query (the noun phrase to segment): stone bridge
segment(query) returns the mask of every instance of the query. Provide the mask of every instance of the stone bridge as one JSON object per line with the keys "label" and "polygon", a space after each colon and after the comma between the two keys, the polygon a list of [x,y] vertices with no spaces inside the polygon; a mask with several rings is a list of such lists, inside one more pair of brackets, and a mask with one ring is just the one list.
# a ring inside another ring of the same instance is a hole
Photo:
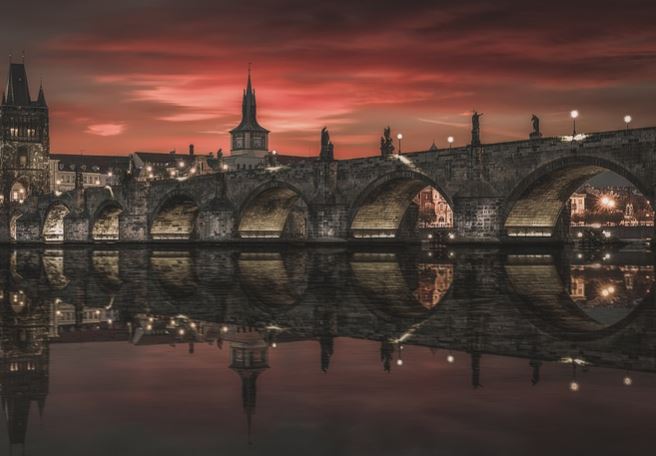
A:
{"label": "stone bridge", "polygon": [[417,215],[408,209],[414,196],[424,187],[432,186],[444,196],[454,212],[452,235],[457,242],[498,242],[524,239],[563,240],[564,232],[563,209],[570,194],[591,177],[610,170],[629,180],[653,203],[656,166],[656,127],[590,134],[576,139],[557,137],[347,160],[308,159],[287,167],[270,160],[269,166],[250,170],[234,170],[180,180],[174,179],[146,182],[128,179],[121,186],[72,191],[58,196],[53,194],[31,199],[5,213],[0,241],[31,242],[90,242],[207,241],[211,242],[261,240],[337,241],[383,239],[416,240],[422,237],[414,228]]}
{"label": "stone bridge", "polygon": [[[338,337],[370,339],[394,346],[403,343],[461,351],[550,360],[575,356],[608,367],[655,371],[656,317],[652,286],[648,284],[632,306],[609,322],[591,316],[570,298],[568,280],[573,263],[558,253],[518,253],[490,250],[456,250],[438,257],[427,252],[355,251],[335,248],[266,250],[203,249],[193,250],[147,249],[96,250],[67,248],[58,250],[19,249],[0,255],[0,280],[2,307],[0,318],[7,324],[24,320],[31,325],[40,315],[56,328],[60,308],[75,308],[75,321],[70,322],[97,341],[104,334],[83,329],[85,311],[114,308],[117,329],[128,323],[139,325],[139,318],[151,316],[166,322],[181,314],[200,325],[259,328],[271,340],[307,340]],[[623,258],[614,255],[621,265],[648,267],[653,277],[653,257]],[[426,274],[431,285],[426,287]]]}

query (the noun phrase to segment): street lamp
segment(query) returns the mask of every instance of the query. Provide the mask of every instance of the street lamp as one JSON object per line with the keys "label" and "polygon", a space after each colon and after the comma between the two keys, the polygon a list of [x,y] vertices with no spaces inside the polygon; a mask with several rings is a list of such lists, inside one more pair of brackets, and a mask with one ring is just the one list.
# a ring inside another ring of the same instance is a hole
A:
{"label": "street lamp", "polygon": [[449,148],[451,148],[454,141],[454,137],[452,136],[448,136],[447,140],[449,144]]}
{"label": "street lamp", "polygon": [[578,110],[572,110],[570,113],[570,117],[572,118],[573,122],[573,135],[571,136],[575,137],[576,135],[576,118],[578,118],[579,114]]}
{"label": "street lamp", "polygon": [[401,141],[403,137],[402,133],[398,133],[397,136],[399,148],[398,149],[398,153],[401,154]]}
{"label": "street lamp", "polygon": [[631,123],[632,119],[633,118],[629,115],[625,115],[624,117],[624,121],[626,125],[626,129],[629,130],[629,124]]}

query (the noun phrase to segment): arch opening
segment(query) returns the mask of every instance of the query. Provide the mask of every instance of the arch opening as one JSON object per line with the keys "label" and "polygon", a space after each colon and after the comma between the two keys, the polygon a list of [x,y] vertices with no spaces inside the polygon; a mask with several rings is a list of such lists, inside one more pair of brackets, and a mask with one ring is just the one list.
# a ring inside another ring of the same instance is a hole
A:
{"label": "arch opening", "polygon": [[165,201],[157,212],[151,224],[151,238],[154,240],[187,240],[194,237],[196,229],[196,221],[198,213],[198,207],[192,198],[184,195],[176,195]]}
{"label": "arch opening", "polygon": [[28,195],[28,190],[27,186],[21,181],[17,179],[12,185],[10,192],[10,202],[14,202],[20,204],[21,204],[27,199]]}
{"label": "arch opening", "polygon": [[64,229],[64,219],[70,212],[67,206],[61,203],[55,203],[48,209],[43,227],[43,237],[46,242],[62,242],[65,240]]}
{"label": "arch opening", "polygon": [[507,236],[515,238],[539,238],[571,239],[583,238],[592,235],[602,238],[641,239],[650,238],[654,223],[654,212],[649,200],[631,180],[601,164],[578,164],[560,168],[542,175],[529,184],[523,183],[517,197],[511,197],[504,226]]}
{"label": "arch opening", "polygon": [[446,197],[435,186],[423,179],[415,177],[408,177],[389,180],[378,186],[363,198],[362,202],[358,206],[351,223],[351,235],[355,238],[388,238],[421,239],[436,233],[453,229],[453,211]]}
{"label": "arch opening", "polygon": [[308,207],[298,191],[289,187],[273,187],[259,193],[248,202],[242,211],[238,230],[241,238],[251,239],[278,238],[276,239],[302,240],[308,238]]}
{"label": "arch opening", "polygon": [[105,206],[99,210],[95,218],[92,230],[92,239],[98,241],[119,240],[119,217],[123,210],[118,203],[113,203]]}

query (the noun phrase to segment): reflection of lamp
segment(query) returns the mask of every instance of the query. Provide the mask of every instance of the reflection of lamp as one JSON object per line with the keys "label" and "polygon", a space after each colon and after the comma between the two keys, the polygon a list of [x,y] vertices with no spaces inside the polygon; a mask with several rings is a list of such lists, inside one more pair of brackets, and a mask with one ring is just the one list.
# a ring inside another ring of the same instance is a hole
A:
{"label": "reflection of lamp", "polygon": [[626,386],[631,386],[632,384],[632,378],[627,374],[624,376],[623,381],[623,385]]}

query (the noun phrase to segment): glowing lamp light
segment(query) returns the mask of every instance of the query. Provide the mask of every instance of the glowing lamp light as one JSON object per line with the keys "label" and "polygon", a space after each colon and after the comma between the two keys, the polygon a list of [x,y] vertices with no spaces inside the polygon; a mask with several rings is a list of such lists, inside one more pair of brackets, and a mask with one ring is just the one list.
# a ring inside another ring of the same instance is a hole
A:
{"label": "glowing lamp light", "polygon": [[146,327],[147,331],[152,331],[153,327],[151,324],[148,324]]}
{"label": "glowing lamp light", "polygon": [[227,333],[229,329],[228,326],[224,325],[225,326],[222,326],[221,330],[223,331],[221,332]]}
{"label": "glowing lamp light", "polygon": [[449,233],[448,236],[449,239],[451,240],[455,239],[455,234],[453,233]]}
{"label": "glowing lamp light", "polygon": [[398,133],[397,135],[397,139],[401,140],[402,138],[403,140],[403,136],[402,133]]}
{"label": "glowing lamp light", "polygon": [[271,345],[272,348],[277,348],[277,343],[275,342],[274,341]]}
{"label": "glowing lamp light", "polygon": [[112,177],[113,175],[112,171],[108,171],[107,175],[108,177]]}
{"label": "glowing lamp light", "polygon": [[196,168],[194,167],[193,166],[190,170],[191,175],[192,174],[195,174],[196,172]]}
{"label": "glowing lamp light", "polygon": [[575,392],[579,391],[580,387],[580,386],[577,381],[572,381],[569,386],[570,391]]}
{"label": "glowing lamp light", "polygon": [[427,239],[431,240],[433,237],[433,235],[432,234],[428,234],[427,237]]}
{"label": "glowing lamp light", "polygon": [[228,170],[228,166],[227,164],[223,164],[222,167],[223,170],[226,171]]}
{"label": "glowing lamp light", "polygon": [[61,179],[57,179],[56,182],[57,185],[61,185],[62,182]]}
{"label": "glowing lamp light", "polygon": [[152,166],[151,167],[150,165],[146,167],[146,169],[148,172],[152,172],[153,169]]}
{"label": "glowing lamp light", "polygon": [[272,150],[272,155],[277,155],[277,151],[276,150]]}
{"label": "glowing lamp light", "polygon": [[578,238],[582,238],[583,237],[583,233],[582,232],[578,232],[577,235]]}
{"label": "glowing lamp light", "polygon": [[184,168],[185,164],[184,161],[180,161],[178,164],[179,169],[180,168]]}
{"label": "glowing lamp light", "polygon": [[451,364],[454,363],[455,359],[453,355],[448,355],[447,358],[447,362]]}
{"label": "glowing lamp light", "polygon": [[176,173],[176,171],[175,170],[171,170],[170,173],[170,175],[171,177],[175,177]]}
{"label": "glowing lamp light", "polygon": [[454,140],[454,137],[452,136],[448,136],[447,141],[449,144],[453,144]]}
{"label": "glowing lamp light", "polygon": [[632,118],[630,115],[625,115],[624,117],[624,121],[627,125],[627,127],[630,122],[631,124]]}
{"label": "glowing lamp light", "polygon": [[570,113],[570,117],[573,119],[575,119],[579,117],[579,111],[577,110],[572,110]]}
{"label": "glowing lamp light", "polygon": [[396,363],[398,366],[402,366],[403,365],[403,361],[402,359],[398,359]]}

